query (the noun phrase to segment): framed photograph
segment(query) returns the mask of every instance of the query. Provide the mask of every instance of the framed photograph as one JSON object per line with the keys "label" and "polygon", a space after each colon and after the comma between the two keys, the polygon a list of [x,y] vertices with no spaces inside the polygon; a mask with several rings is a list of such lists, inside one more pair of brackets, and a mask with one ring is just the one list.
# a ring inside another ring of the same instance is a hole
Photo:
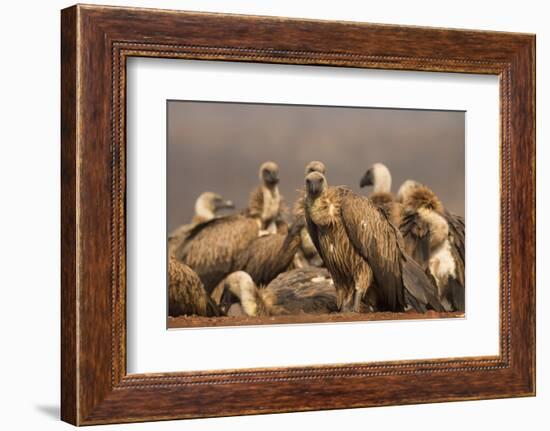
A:
{"label": "framed photograph", "polygon": [[535,393],[535,35],[81,5],[62,10],[62,155],[62,420],[79,425],[527,396]]}

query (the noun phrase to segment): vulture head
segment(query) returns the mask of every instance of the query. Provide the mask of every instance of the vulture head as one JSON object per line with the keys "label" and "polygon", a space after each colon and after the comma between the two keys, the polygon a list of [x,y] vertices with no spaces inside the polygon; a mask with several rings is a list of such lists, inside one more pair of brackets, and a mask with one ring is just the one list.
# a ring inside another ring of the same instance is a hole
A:
{"label": "vulture head", "polygon": [[375,163],[369,168],[363,176],[360,181],[360,187],[362,188],[368,186],[374,186],[374,193],[389,193],[391,189],[391,175],[389,170],[384,164],[380,163]]}
{"label": "vulture head", "polygon": [[318,172],[311,172],[306,176],[305,183],[306,190],[307,196],[311,198],[315,198],[319,196],[327,187],[327,182],[325,177],[322,173]]}
{"label": "vulture head", "polygon": [[421,186],[421,184],[416,181],[412,180],[409,179],[404,182],[403,183],[400,187],[397,194],[397,199],[400,203],[404,203],[405,200],[408,200],[413,191],[417,188]]}
{"label": "vulture head", "polygon": [[418,185],[406,193],[402,203],[405,208],[416,211],[423,209],[435,211],[440,214],[444,214],[444,209],[443,205],[435,193],[427,187],[422,185]]}
{"label": "vulture head", "polygon": [[259,175],[260,181],[267,187],[271,188],[279,183],[279,168],[277,164],[273,162],[269,161],[262,164],[260,168]]}
{"label": "vulture head", "polygon": [[326,173],[326,169],[325,164],[319,161],[310,161],[306,166],[305,170],[305,174],[306,176],[311,173],[314,172],[318,172],[324,175]]}
{"label": "vulture head", "polygon": [[213,218],[214,214],[218,211],[224,209],[234,208],[234,204],[229,200],[224,200],[221,195],[211,192],[203,192],[198,198],[195,204],[195,213],[199,216],[201,216],[207,219]]}

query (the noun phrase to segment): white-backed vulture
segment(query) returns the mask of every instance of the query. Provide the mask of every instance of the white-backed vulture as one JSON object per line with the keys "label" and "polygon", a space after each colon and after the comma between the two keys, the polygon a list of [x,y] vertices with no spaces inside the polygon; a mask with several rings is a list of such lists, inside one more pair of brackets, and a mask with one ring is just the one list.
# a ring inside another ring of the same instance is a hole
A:
{"label": "white-backed vulture", "polygon": [[257,238],[249,244],[247,248],[236,258],[236,269],[244,271],[248,273],[256,284],[261,285],[266,285],[281,273],[287,270],[293,262],[294,257],[300,246],[301,240],[300,233],[305,224],[304,218],[295,220],[286,235],[277,233],[263,236]]}
{"label": "white-backed vulture", "polygon": [[211,192],[203,192],[195,202],[195,214],[192,220],[192,223],[197,224],[213,219],[218,211],[225,209],[231,209],[235,207],[232,201],[223,199],[221,195]]}
{"label": "white-backed vulture", "polygon": [[409,182],[406,189],[401,195],[403,202],[404,210],[400,230],[403,236],[406,250],[421,266],[433,276],[437,283],[439,297],[446,309],[454,311],[464,311],[465,307],[464,268],[464,223],[462,218],[447,211],[433,191],[420,183],[413,187]]}
{"label": "white-backed vulture", "polygon": [[336,300],[336,290],[328,272],[322,268],[308,267],[310,268],[296,269],[281,274],[266,287],[258,289],[251,276],[242,270],[229,275],[225,280],[225,290],[222,302],[222,309],[232,309],[231,305],[236,300],[240,306],[242,312],[248,316],[269,316],[307,314],[326,314],[338,311]]}
{"label": "white-backed vulture", "polygon": [[[463,217],[453,213],[444,207],[441,215],[446,219],[449,227],[449,233],[451,241],[451,245],[456,249],[456,252],[460,258],[462,267],[464,267],[465,261],[465,221]],[[410,195],[418,188],[422,188],[432,191],[426,186],[413,180],[406,180],[400,187],[397,196],[398,201],[403,204],[405,200],[410,199]]]}
{"label": "white-backed vulture", "polygon": [[[461,261],[462,268],[464,267],[465,261],[465,221],[463,217],[453,213],[443,206],[441,214],[447,221],[449,229],[449,234],[451,242],[451,246],[455,248]],[[405,200],[410,200],[411,193],[420,188],[428,191],[435,195],[427,186],[413,180],[406,180],[401,186],[398,192],[397,198],[399,202],[404,203]]]}
{"label": "white-backed vulture", "polygon": [[170,255],[168,263],[168,310],[169,316],[176,317],[182,315],[194,315],[206,317],[219,316],[223,314],[218,306],[206,292],[202,283],[197,274],[190,268],[186,265],[178,261]]}
{"label": "white-backed vulture", "polygon": [[245,252],[252,242],[259,237],[260,228],[258,219],[242,214],[235,214],[230,216],[219,217],[197,225],[190,230],[185,239],[173,253],[176,258],[192,268],[198,275],[203,283],[206,291],[210,294],[219,282],[230,273],[239,269],[236,265],[238,257]]}
{"label": "white-backed vulture", "polygon": [[279,168],[277,164],[273,162],[265,162],[260,166],[259,175],[260,183],[250,194],[248,209],[250,216],[259,218],[262,224],[261,229],[269,231],[269,233],[275,233],[285,211],[284,204],[278,188],[279,178]]}
{"label": "white-backed vulture", "polygon": [[[295,260],[295,265],[298,269],[309,265],[318,267],[322,267],[324,264],[307,230],[307,226],[305,224],[304,204],[305,196],[305,189],[302,189],[298,191],[299,195],[293,207],[293,217],[297,220],[301,218],[304,220],[304,226],[300,233],[301,239],[300,250],[297,252]],[[312,161],[307,164],[305,170],[305,176],[312,172],[319,172],[325,175],[326,173],[326,167],[321,161]]]}
{"label": "white-backed vulture", "polygon": [[370,288],[376,297],[376,310],[381,311],[403,311],[407,305],[421,312],[426,311],[429,306],[437,311],[443,310],[438,298],[435,286],[417,263],[405,253],[400,233],[394,225],[389,222],[385,212],[364,197],[358,196],[345,187],[329,187],[324,175],[318,172],[313,172],[306,176],[306,185],[305,216],[309,233],[333,279],[337,291],[338,307],[340,311],[360,311],[362,302]]}
{"label": "white-backed vulture", "polygon": [[224,200],[219,194],[211,192],[203,192],[197,199],[195,203],[195,213],[190,224],[183,224],[168,234],[168,246],[169,254],[175,250],[179,246],[193,226],[199,223],[213,219],[218,211],[225,209],[234,208],[233,203],[229,200]]}
{"label": "white-backed vulture", "polygon": [[395,197],[391,192],[392,177],[389,170],[383,163],[375,163],[369,168],[360,180],[360,187],[373,186],[373,192],[367,197],[375,204],[381,207],[386,213],[391,222],[398,226],[399,226],[402,208],[401,204],[396,201]]}

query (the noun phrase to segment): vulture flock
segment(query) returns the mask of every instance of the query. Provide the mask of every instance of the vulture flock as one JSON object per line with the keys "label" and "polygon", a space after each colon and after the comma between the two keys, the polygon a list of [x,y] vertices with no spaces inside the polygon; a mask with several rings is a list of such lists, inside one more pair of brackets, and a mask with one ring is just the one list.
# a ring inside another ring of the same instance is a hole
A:
{"label": "vulture flock", "polygon": [[360,180],[360,187],[372,186],[372,191],[368,196],[358,195],[346,186],[330,186],[323,162],[313,161],[306,166],[304,184],[290,214],[279,192],[279,169],[275,162],[262,163],[259,172],[259,185],[252,192],[246,209],[222,216],[216,213],[222,209],[233,208],[232,202],[215,193],[205,192],[196,201],[194,219],[170,233],[168,240],[169,316],[265,316],[351,312],[455,311],[463,313],[465,305],[464,271],[465,257],[465,226],[463,218],[449,211],[430,188],[413,180],[406,180],[395,195],[391,191],[391,173],[385,165],[378,163],[369,168]]}

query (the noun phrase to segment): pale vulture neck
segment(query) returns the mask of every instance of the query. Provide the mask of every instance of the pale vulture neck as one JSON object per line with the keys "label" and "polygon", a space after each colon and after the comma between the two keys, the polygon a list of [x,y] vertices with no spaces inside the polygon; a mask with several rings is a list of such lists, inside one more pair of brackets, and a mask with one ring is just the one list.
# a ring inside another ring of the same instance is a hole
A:
{"label": "pale vulture neck", "polygon": [[239,298],[243,310],[247,316],[256,316],[258,312],[258,306],[257,302],[258,298],[258,294],[257,289],[252,279],[249,274],[243,271],[239,271],[232,274],[228,277],[229,287],[230,291]]}
{"label": "pale vulture neck", "polygon": [[391,189],[391,185],[392,179],[389,170],[385,166],[381,165],[376,165],[374,172],[374,193],[390,193]]}
{"label": "pale vulture neck", "polygon": [[268,192],[273,195],[279,194],[278,193],[278,184],[271,185],[265,184],[267,183],[262,183],[262,185],[264,192]]}
{"label": "pale vulture neck", "polygon": [[195,204],[195,214],[200,218],[206,220],[211,220],[215,215],[212,208],[210,202],[205,197],[201,196],[197,200]]}

